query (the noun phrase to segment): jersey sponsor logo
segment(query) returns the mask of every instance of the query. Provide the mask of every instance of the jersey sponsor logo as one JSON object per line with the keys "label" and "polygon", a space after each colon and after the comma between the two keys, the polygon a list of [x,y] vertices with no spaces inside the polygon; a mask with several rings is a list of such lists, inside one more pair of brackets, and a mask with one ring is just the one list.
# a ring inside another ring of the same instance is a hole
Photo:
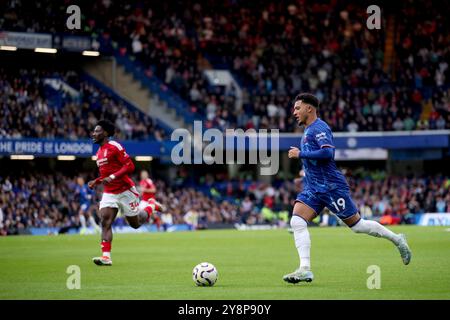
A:
{"label": "jersey sponsor logo", "polygon": [[316,136],[315,136],[318,141],[326,139],[326,133],[324,132],[320,132],[322,133],[316,134]]}
{"label": "jersey sponsor logo", "polygon": [[108,164],[108,159],[106,158],[101,158],[103,159],[98,159],[96,162],[98,167],[102,166],[103,165]]}

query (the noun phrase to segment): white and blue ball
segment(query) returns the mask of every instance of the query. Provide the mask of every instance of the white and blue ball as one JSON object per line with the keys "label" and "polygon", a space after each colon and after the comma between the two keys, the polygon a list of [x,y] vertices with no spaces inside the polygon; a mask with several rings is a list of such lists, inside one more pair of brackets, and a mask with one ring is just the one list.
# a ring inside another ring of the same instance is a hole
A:
{"label": "white and blue ball", "polygon": [[194,267],[193,272],[193,280],[197,286],[213,286],[216,282],[218,278],[218,272],[215,266],[210,263],[206,262],[202,262]]}

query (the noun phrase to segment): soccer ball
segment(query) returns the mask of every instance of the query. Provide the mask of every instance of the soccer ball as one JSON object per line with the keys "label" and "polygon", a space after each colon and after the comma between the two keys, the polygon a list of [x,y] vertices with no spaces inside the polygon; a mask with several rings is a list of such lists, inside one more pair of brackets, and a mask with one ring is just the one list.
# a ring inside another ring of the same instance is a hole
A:
{"label": "soccer ball", "polygon": [[206,262],[202,262],[194,267],[193,272],[193,280],[197,286],[213,286],[216,282],[218,278],[218,272],[215,266],[210,263]]}

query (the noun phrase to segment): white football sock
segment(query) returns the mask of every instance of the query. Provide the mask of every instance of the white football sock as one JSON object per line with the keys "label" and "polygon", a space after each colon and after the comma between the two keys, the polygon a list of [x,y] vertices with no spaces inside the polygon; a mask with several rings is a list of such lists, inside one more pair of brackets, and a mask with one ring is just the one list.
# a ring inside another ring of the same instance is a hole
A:
{"label": "white football sock", "polygon": [[290,222],[292,230],[293,230],[296,248],[297,248],[300,260],[300,270],[310,270],[310,251],[311,243],[310,236],[309,232],[307,228],[307,222],[302,218],[296,215],[293,215]]}
{"label": "white football sock", "polygon": [[376,237],[381,237],[389,240],[397,246],[400,240],[400,236],[394,233],[376,221],[362,219],[350,228],[356,233],[364,233]]}
{"label": "white football sock", "polygon": [[88,219],[90,226],[94,226],[92,227],[97,228],[99,227],[97,223],[96,223],[94,218],[91,216],[90,215]]}
{"label": "white football sock", "polygon": [[84,214],[80,214],[79,217],[80,222],[81,226],[82,229],[86,228],[86,220]]}

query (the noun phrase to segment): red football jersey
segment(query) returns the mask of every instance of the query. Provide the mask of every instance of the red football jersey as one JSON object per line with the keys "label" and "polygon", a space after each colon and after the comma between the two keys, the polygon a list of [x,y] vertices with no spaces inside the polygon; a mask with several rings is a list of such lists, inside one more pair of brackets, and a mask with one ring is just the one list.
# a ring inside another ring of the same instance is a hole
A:
{"label": "red football jersey", "polygon": [[[122,168],[127,162],[131,160],[129,156],[126,152],[122,145],[115,141],[109,141],[109,142],[100,147],[96,154],[97,158],[96,162],[100,172],[100,178],[105,178],[116,172]],[[128,190],[135,185],[131,178],[126,174],[120,177],[117,177],[109,183],[104,185],[104,192],[107,193],[118,194]]]}
{"label": "red football jersey", "polygon": [[[142,189],[152,188],[156,186],[154,185],[153,181],[149,178],[141,180],[139,184]],[[155,198],[155,193],[147,192],[143,192],[142,190],[142,200],[149,201],[147,200]]]}

